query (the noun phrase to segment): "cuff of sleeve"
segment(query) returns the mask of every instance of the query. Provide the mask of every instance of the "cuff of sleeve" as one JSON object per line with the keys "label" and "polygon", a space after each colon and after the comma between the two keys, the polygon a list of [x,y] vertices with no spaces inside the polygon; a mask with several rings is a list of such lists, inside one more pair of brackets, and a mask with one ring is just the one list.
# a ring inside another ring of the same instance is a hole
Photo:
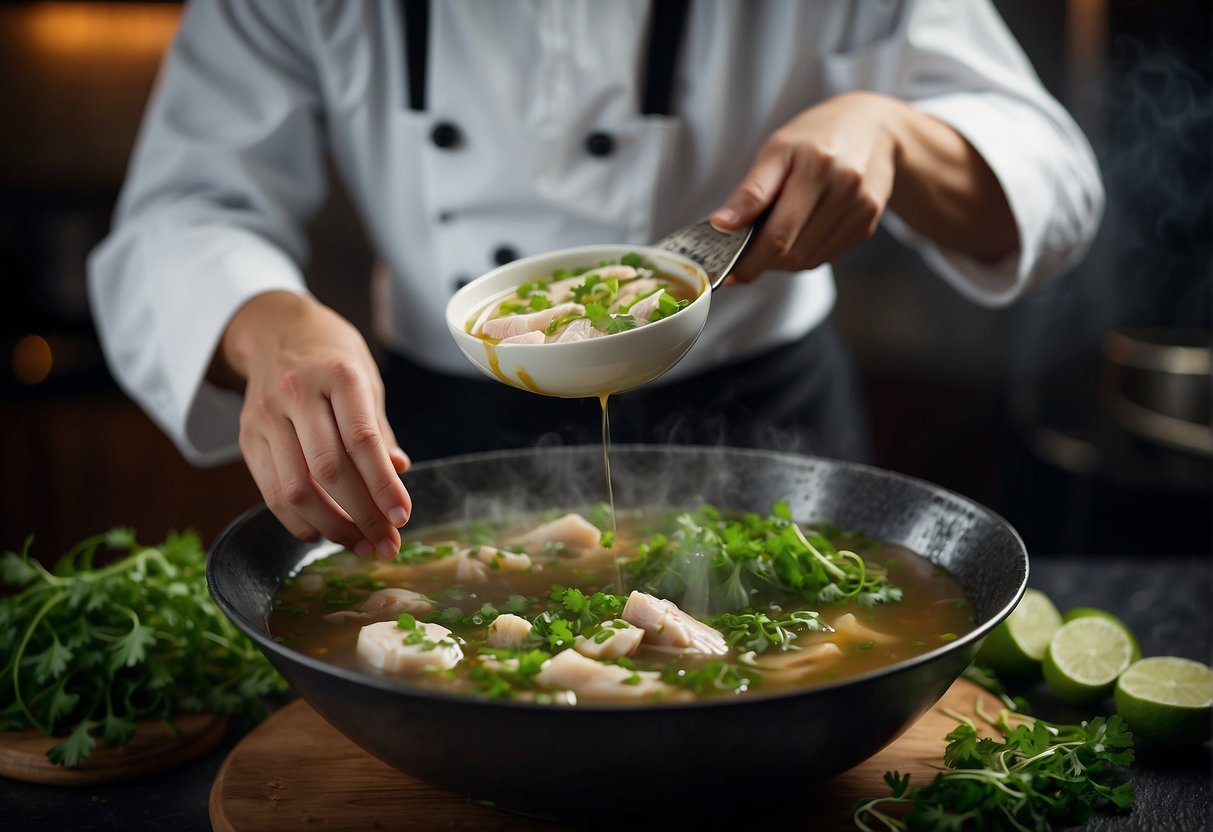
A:
{"label": "cuff of sleeve", "polygon": [[217,387],[205,379],[215,350],[230,319],[252,297],[279,289],[303,294],[306,290],[297,266],[287,255],[255,234],[238,229],[198,227],[173,234],[159,245],[170,247],[155,259],[161,263],[173,262],[172,252],[189,252],[187,272],[176,275],[177,291],[168,291],[162,299],[163,315],[156,315],[157,344],[171,352],[165,359],[165,369],[171,368],[164,379],[171,422],[169,432],[188,461],[198,465],[220,464],[238,457],[239,416],[242,398],[238,393]]}
{"label": "cuff of sleeve", "polygon": [[986,161],[1004,191],[1018,229],[1020,244],[1018,251],[997,262],[982,261],[942,247],[912,230],[903,219],[891,213],[885,215],[885,224],[895,236],[918,249],[927,263],[962,295],[983,306],[1000,307],[1013,302],[1030,287],[1053,271],[1042,257],[1042,247],[1054,194],[1044,168],[1025,156],[1025,148],[1053,146],[1051,136],[1039,144],[1025,133],[1040,129],[1030,119],[1016,120],[1009,114],[1005,101],[984,93],[962,93],[917,101],[916,108],[945,122],[963,136]]}
{"label": "cuff of sleeve", "polygon": [[158,223],[159,227],[143,228],[141,233],[119,233],[102,244],[90,259],[90,298],[113,375],[193,465],[215,465],[238,458],[240,395],[205,381],[213,354],[230,319],[252,297],[276,290],[306,292],[300,270],[284,252],[249,230],[212,224],[171,228]]}

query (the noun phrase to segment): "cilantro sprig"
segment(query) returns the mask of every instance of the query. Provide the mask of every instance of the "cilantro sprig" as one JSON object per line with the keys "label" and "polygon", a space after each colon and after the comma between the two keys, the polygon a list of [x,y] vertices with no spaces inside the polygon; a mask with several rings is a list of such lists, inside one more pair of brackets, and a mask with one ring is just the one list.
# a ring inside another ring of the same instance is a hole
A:
{"label": "cilantro sprig", "polygon": [[799,632],[823,632],[829,629],[815,611],[802,610],[793,612],[785,618],[773,619],[764,612],[735,614],[726,612],[714,621],[713,625],[724,632],[727,644],[744,652],[749,651],[760,653],[772,648],[782,651],[797,649],[794,643]]}
{"label": "cilantro sprig", "polygon": [[[1027,700],[1011,694],[992,669],[973,663],[962,674],[999,699],[1006,706],[993,718],[976,702],[973,713],[989,728],[980,730],[972,719],[949,709],[942,709],[959,724],[946,735],[945,770],[926,785],[910,787],[910,775],[887,771],[884,776],[892,796],[859,801],[851,815],[856,826],[868,832],[874,832],[873,823],[892,831],[927,829],[1008,829],[1042,832],[1086,822],[1094,812],[1104,809],[1126,811],[1134,801],[1134,785],[1124,777],[1123,769],[1134,761],[1133,735],[1120,715],[1100,716],[1074,724],[1054,723],[1030,716]],[[890,807],[900,810],[898,816],[888,814]]]}
{"label": "cilantro sprig", "polygon": [[[972,719],[951,712],[959,724],[949,735],[943,761],[948,768],[926,785],[910,786],[910,775],[887,771],[884,777],[892,796],[861,801],[853,811],[852,820],[864,832],[939,829],[1012,829],[1027,832],[1046,832],[1058,827],[1085,823],[1094,811],[1104,808],[1127,810],[1135,800],[1132,781],[1123,780],[1119,770],[1131,764],[1134,756],[1132,735],[1119,715],[1095,718],[1076,724],[1057,724],[1018,714],[1003,710],[995,721],[978,713],[1002,738],[982,737]],[[894,806],[908,809],[901,818],[888,813]]]}
{"label": "cilantro sprig", "polygon": [[901,589],[892,584],[884,570],[850,549],[838,549],[822,532],[794,523],[788,503],[778,500],[767,517],[754,512],[728,518],[711,505],[677,515],[672,528],[659,531],[639,544],[637,557],[623,567],[633,587],[679,603],[689,598],[699,609],[693,611],[713,615],[751,611],[791,598],[806,599],[813,604],[828,604],[852,599],[864,606],[901,601]]}
{"label": "cilantro sprig", "polygon": [[[64,738],[47,754],[51,762],[72,768],[92,753],[99,736],[110,746],[122,746],[134,736],[138,719],[171,720],[175,714],[197,711],[260,717],[266,709],[264,697],[285,691],[285,683],[247,638],[222,615],[209,596],[204,577],[205,551],[194,533],[172,534],[157,547],[140,546],[132,530],[119,528],[81,541],[49,571],[30,555],[31,538],[20,553],[9,552],[0,557],[0,581],[18,592],[0,599],[0,730],[33,728],[46,735]],[[105,549],[121,557],[105,566],[94,567],[94,558]]]}

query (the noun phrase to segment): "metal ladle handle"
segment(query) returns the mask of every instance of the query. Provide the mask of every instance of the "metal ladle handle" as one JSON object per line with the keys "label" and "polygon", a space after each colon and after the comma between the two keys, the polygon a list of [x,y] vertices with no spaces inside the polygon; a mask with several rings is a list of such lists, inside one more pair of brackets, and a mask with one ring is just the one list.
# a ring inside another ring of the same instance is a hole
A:
{"label": "metal ladle handle", "polygon": [[706,272],[712,292],[718,288],[740,258],[751,240],[769,215],[765,210],[750,226],[731,232],[722,231],[716,228],[706,219],[674,232],[655,243],[655,247],[682,255],[698,263]]}

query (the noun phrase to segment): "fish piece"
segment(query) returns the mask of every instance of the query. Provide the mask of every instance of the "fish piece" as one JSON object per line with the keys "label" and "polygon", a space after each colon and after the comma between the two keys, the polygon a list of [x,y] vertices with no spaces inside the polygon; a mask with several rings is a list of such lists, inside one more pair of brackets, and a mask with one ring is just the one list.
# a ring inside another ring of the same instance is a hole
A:
{"label": "fish piece", "polygon": [[664,289],[660,289],[651,295],[642,299],[629,308],[628,313],[636,319],[638,325],[641,326],[651,323],[650,316],[657,310],[661,297],[665,295]]}
{"label": "fish piece", "polygon": [[845,613],[837,618],[832,625],[837,634],[836,641],[858,644],[870,641],[879,644],[890,644],[899,641],[897,637],[875,631],[860,623],[853,613]]}
{"label": "fish piece", "polygon": [[533,562],[529,555],[482,545],[464,550],[456,554],[474,559],[484,564],[491,569],[503,571],[527,571],[532,568]]}
{"label": "fish piece", "polygon": [[593,326],[588,318],[579,318],[568,324],[554,339],[552,343],[564,343],[588,340],[603,336],[607,334]]}
{"label": "fish piece", "polygon": [[750,663],[763,670],[776,671],[805,671],[818,669],[833,662],[843,655],[842,649],[836,644],[829,642],[823,642],[797,649],[782,651],[769,650],[763,653],[754,655]]}
{"label": "fish piece", "polygon": [[532,625],[525,618],[511,613],[500,614],[489,626],[487,638],[488,646],[496,648],[518,647],[529,635]]}
{"label": "fish piece", "polygon": [[542,344],[546,342],[546,336],[542,330],[534,330],[502,339],[499,344],[503,345],[510,344]]}
{"label": "fish piece", "polygon": [[604,664],[570,649],[559,653],[545,663],[535,678],[537,685],[554,690],[568,690],[575,694],[578,701],[588,702],[619,701],[652,698],[667,700],[690,699],[690,693],[661,681],[658,673],[647,671],[632,671],[617,665]]}
{"label": "fish piece", "polygon": [[602,622],[600,630],[590,637],[577,636],[573,648],[583,655],[593,659],[609,658],[613,659],[627,657],[633,655],[639,647],[644,637],[644,631],[621,619]]}
{"label": "fish piece", "polygon": [[491,339],[501,340],[536,330],[543,331],[553,320],[569,315],[584,315],[584,307],[575,303],[564,303],[537,312],[515,315],[510,315],[485,321],[482,327],[483,334]]}
{"label": "fish piece", "polygon": [[[396,675],[415,675],[430,670],[443,670],[453,668],[463,657],[462,649],[452,636],[450,630],[438,624],[417,622],[417,631],[407,631],[399,629],[395,622],[385,621],[366,625],[360,629],[356,647],[357,655],[373,667]],[[404,643],[418,631],[423,639],[414,644]]]}
{"label": "fish piece", "polygon": [[657,288],[661,285],[661,281],[656,278],[650,277],[643,277],[621,286],[615,302],[618,305],[624,305],[643,293],[651,291]]}
{"label": "fish piece", "polygon": [[546,555],[550,558],[554,554],[567,554],[575,556],[600,553],[605,550],[600,545],[601,531],[578,513],[569,513],[535,528],[528,532],[509,541],[507,545],[522,549],[532,557]]}
{"label": "fish piece", "polygon": [[669,601],[635,590],[630,594],[622,612],[622,618],[645,631],[644,641],[650,643],[685,648],[687,652],[696,652],[711,655],[725,655],[729,649],[724,636],[718,631],[691,616]]}
{"label": "fish piece", "polygon": [[555,281],[548,285],[546,292],[550,300],[554,304],[572,301],[572,289],[583,284],[585,280],[584,274]]}
{"label": "fish piece", "polygon": [[392,587],[373,592],[355,610],[343,610],[325,615],[325,620],[334,622],[344,620],[396,618],[402,611],[418,616],[427,614],[437,606],[434,602],[422,594],[409,589]]}
{"label": "fish piece", "polygon": [[[472,549],[461,551],[450,557],[450,565],[447,569],[452,569],[454,581],[463,584],[482,584],[487,582],[489,578],[489,568],[486,562],[472,556]],[[443,563],[439,561],[435,565]]]}

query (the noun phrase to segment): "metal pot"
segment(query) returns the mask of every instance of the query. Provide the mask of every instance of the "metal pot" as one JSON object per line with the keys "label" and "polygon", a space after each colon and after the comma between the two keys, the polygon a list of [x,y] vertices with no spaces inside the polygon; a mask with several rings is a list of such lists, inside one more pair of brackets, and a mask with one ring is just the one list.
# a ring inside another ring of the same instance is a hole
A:
{"label": "metal pot", "polygon": [[[264,507],[237,519],[214,544],[206,564],[209,586],[218,605],[326,720],[373,755],[427,782],[503,808],[539,816],[582,819],[636,813],[638,806],[661,806],[685,814],[696,800],[717,817],[733,808],[748,812],[800,794],[803,787],[851,768],[892,741],[937,701],[971,660],[984,636],[1015,607],[1026,586],[1028,559],[1022,540],[1002,519],[972,501],[928,483],[865,466],[783,453],[717,448],[619,446],[610,453],[618,507],[693,507],[705,500],[727,509],[767,511],[774,500],[787,499],[797,519],[831,521],[908,547],[950,571],[976,609],[977,629],[924,655],[863,675],[803,690],[722,701],[643,707],[600,706],[554,707],[517,702],[486,701],[423,689],[335,667],[276,643],[266,629],[271,600],[280,583],[325,545],[293,539]],[[602,448],[595,446],[482,454],[417,465],[404,476],[414,500],[415,517],[434,524],[499,517],[512,512],[584,505],[602,499]]]}
{"label": "metal pot", "polygon": [[1206,457],[1213,456],[1213,440],[1210,427],[1210,346],[1211,332],[1191,330],[1127,330],[1110,332],[1104,342],[1104,398],[1111,417],[1122,429],[1164,447]]}

